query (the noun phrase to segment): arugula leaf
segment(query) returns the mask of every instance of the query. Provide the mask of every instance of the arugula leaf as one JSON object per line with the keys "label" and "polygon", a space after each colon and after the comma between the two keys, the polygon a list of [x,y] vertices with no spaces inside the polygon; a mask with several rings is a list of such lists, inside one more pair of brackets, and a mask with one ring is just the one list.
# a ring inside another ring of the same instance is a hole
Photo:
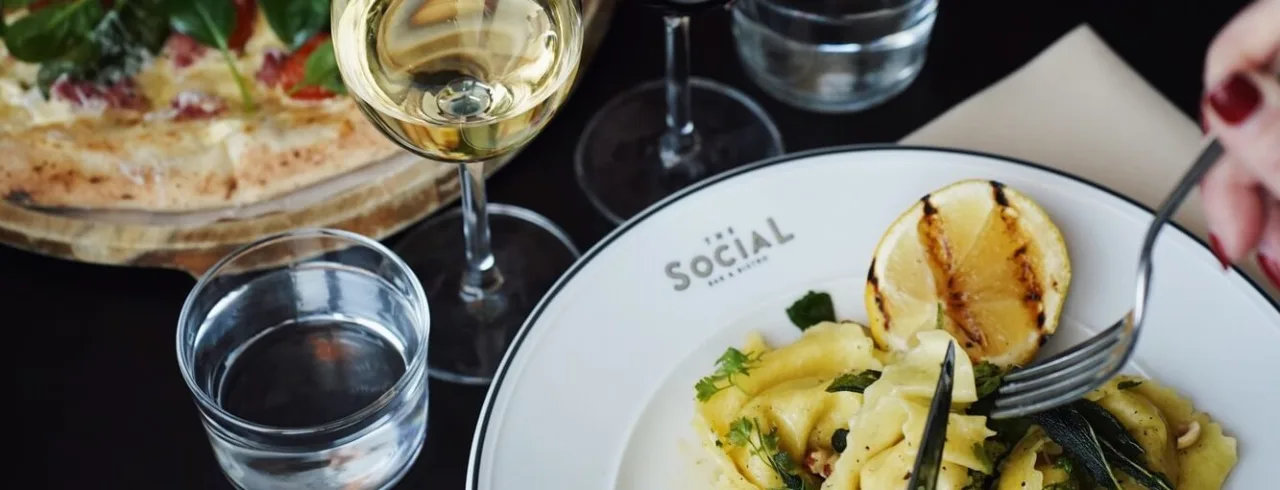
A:
{"label": "arugula leaf", "polygon": [[236,27],[236,8],[233,2],[226,0],[170,0],[170,24],[174,30],[191,37],[202,44],[217,48],[225,60],[235,79],[247,111],[253,111],[255,107],[249,86],[235,63],[235,59],[228,46],[228,39]]}
{"label": "arugula leaf", "polygon": [[304,68],[304,78],[289,91],[292,93],[309,86],[318,86],[336,94],[345,94],[346,90],[335,57],[332,40],[328,40],[321,44],[308,56]]}
{"label": "arugula leaf", "polygon": [[826,321],[836,321],[833,303],[830,294],[810,291],[786,309],[790,321],[803,331],[816,324]]}
{"label": "arugula leaf", "polygon": [[1116,385],[1119,390],[1128,390],[1134,388],[1143,384],[1143,381],[1137,380],[1123,380]]}
{"label": "arugula leaf", "polygon": [[268,23],[279,39],[283,40],[291,50],[296,50],[317,34],[328,28],[330,21],[330,0],[259,0],[259,5]]}
{"label": "arugula leaf", "polygon": [[710,375],[702,378],[694,385],[698,401],[706,401],[719,392],[730,387],[738,387],[732,378],[735,376],[747,376],[751,369],[758,365],[760,357],[763,353],[756,353],[752,355],[748,355],[735,348],[729,347],[716,361],[716,370]]}
{"label": "arugula leaf", "polygon": [[999,387],[1003,379],[1004,371],[998,366],[988,361],[984,361],[973,366],[977,396],[981,399],[995,392]]}
{"label": "arugula leaf", "polygon": [[869,370],[864,370],[856,373],[845,373],[835,378],[825,391],[830,393],[841,392],[846,392],[863,393],[865,389],[878,380],[881,375],[881,371]]}
{"label": "arugula leaf", "polygon": [[5,28],[5,40],[7,49],[17,59],[28,62],[37,63],[57,58],[78,45],[86,42],[91,32],[105,14],[98,0],[78,0],[70,3],[53,4],[21,18]]}

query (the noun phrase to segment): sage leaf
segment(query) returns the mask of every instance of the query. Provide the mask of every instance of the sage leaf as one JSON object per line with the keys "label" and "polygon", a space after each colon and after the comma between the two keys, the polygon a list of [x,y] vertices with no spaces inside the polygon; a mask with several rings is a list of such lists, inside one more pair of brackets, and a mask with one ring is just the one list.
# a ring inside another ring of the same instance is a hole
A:
{"label": "sage leaf", "polygon": [[1107,490],[1118,490],[1120,487],[1103,451],[1102,443],[1086,419],[1071,404],[1045,412],[1038,413],[1031,416],[1032,420],[1043,428],[1048,436],[1086,469],[1098,485]]}
{"label": "sage leaf", "polygon": [[831,297],[828,293],[810,291],[786,309],[786,313],[793,324],[803,331],[814,325],[826,321],[835,321],[834,307]]}
{"label": "sage leaf", "polygon": [[1087,400],[1082,400],[1071,404],[1088,422],[1103,441],[1107,443],[1121,454],[1128,458],[1141,461],[1144,455],[1145,451],[1120,422],[1109,412],[1094,402]]}

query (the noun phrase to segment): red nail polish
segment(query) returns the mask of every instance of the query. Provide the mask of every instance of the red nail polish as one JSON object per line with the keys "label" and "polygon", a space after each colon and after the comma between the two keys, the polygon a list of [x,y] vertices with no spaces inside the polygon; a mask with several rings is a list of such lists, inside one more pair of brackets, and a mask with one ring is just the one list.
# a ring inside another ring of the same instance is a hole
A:
{"label": "red nail polish", "polygon": [[1225,271],[1231,263],[1221,245],[1215,234],[1210,234],[1209,237],[1210,247],[1212,251]]}
{"label": "red nail polish", "polygon": [[1264,274],[1273,285],[1280,287],[1280,264],[1278,264],[1274,261],[1261,254],[1257,254],[1257,260]]}
{"label": "red nail polish", "polygon": [[1223,121],[1233,125],[1239,124],[1250,117],[1261,103],[1262,97],[1260,92],[1247,77],[1236,73],[1226,81],[1215,88],[1207,97],[1208,102]]}

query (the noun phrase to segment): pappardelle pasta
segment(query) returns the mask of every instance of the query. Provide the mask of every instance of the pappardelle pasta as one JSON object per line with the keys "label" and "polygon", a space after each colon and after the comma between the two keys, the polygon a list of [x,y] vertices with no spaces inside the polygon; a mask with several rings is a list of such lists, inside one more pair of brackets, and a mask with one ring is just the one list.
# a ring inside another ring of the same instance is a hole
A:
{"label": "pappardelle pasta", "polygon": [[710,471],[711,486],[719,490],[901,490],[907,484],[947,346],[953,342],[967,354],[956,357],[954,386],[938,490],[1220,490],[1237,460],[1236,441],[1188,401],[1152,380],[1121,375],[1077,402],[1022,419],[996,421],[986,418],[1004,373],[1030,361],[1057,328],[1072,275],[1064,239],[1045,211],[1027,196],[996,181],[965,180],[926,194],[893,222],[874,251],[864,296],[869,326],[838,320],[829,294],[809,291],[786,310],[788,318],[803,332],[798,342],[774,348],[752,334],[741,347],[729,348],[716,362],[715,371],[696,383],[696,427],[707,458],[698,465]]}
{"label": "pappardelle pasta", "polygon": [[[910,350],[895,353],[877,349],[864,327],[853,322],[826,322],[810,326],[795,343],[772,349],[759,335],[751,334],[740,348],[731,348],[718,360],[716,372],[699,382],[695,423],[716,490],[898,490],[906,486],[947,345],[956,339],[944,330],[919,331]],[[1223,434],[1222,428],[1176,393],[1148,379],[1122,375],[1087,396],[1085,401],[1106,411],[1124,434],[1103,423],[1085,424],[1103,440],[1126,439],[1137,445],[1140,469],[1130,469],[1099,455],[1115,485],[1099,482],[1091,472],[1088,448],[1064,447],[1051,438],[1044,427],[1032,420],[992,421],[983,414],[990,406],[982,402],[998,384],[999,370],[984,362],[976,366],[965,356],[956,357],[955,383],[938,490],[1091,490],[1095,488],[1205,490],[1219,490],[1236,461],[1236,441]],[[1145,481],[1128,472],[1148,472]]]}

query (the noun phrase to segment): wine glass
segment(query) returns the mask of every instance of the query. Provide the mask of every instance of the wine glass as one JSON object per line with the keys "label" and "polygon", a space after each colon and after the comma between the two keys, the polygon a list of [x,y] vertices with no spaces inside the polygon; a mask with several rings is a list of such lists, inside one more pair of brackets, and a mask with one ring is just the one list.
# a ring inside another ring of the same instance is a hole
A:
{"label": "wine glass", "polygon": [[579,183],[594,206],[611,221],[618,223],[680,189],[707,176],[748,163],[782,154],[784,150],[779,130],[762,108],[748,96],[728,85],[689,75],[689,15],[724,5],[729,0],[640,0],[664,11],[665,35],[666,79],[640,85],[615,97],[591,118],[575,152],[575,170]]}
{"label": "wine glass", "polygon": [[347,89],[369,120],[399,147],[424,158],[458,165],[461,194],[461,211],[440,214],[417,226],[396,249],[423,283],[431,308],[433,329],[428,351],[428,371],[433,377],[466,384],[488,384],[513,336],[540,297],[580,254],[552,222],[529,210],[503,205],[485,205],[484,166],[526,144],[544,127],[567,96],[578,67],[583,35],[579,0],[340,0],[332,2],[332,36],[337,62]]}

